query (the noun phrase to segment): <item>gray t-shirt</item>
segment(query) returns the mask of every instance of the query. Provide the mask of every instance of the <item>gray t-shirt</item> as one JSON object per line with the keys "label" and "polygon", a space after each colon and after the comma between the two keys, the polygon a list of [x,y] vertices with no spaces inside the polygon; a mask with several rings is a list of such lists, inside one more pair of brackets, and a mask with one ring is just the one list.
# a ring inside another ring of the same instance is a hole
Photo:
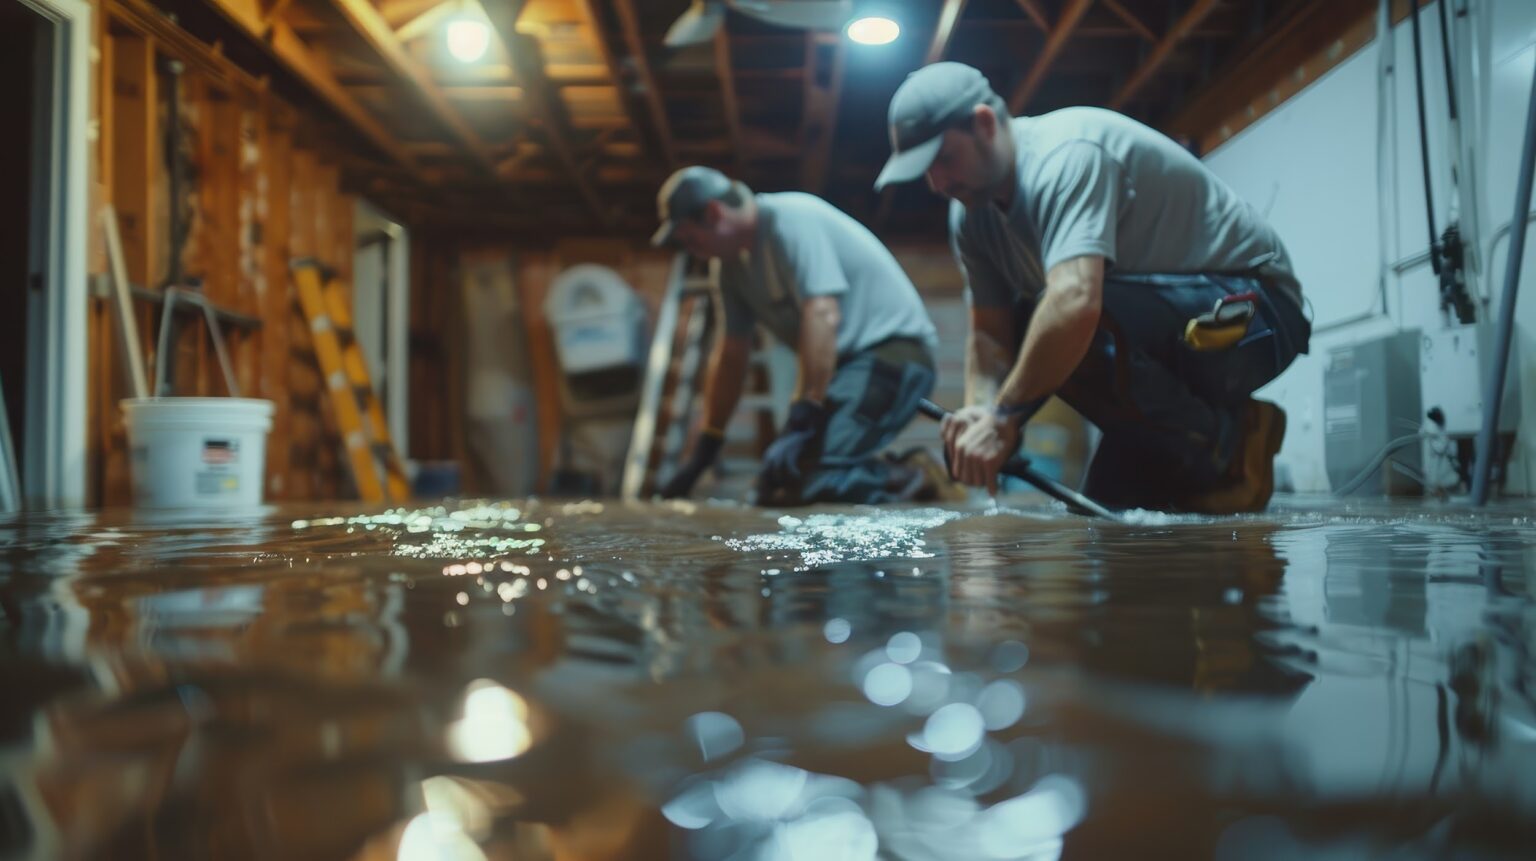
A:
{"label": "gray t-shirt", "polygon": [[840,303],[841,320],[836,341],[838,356],[847,356],[896,337],[918,340],[932,349],[937,345],[936,332],[912,283],[888,250],[868,229],[824,200],[802,192],[756,194],[760,222],[754,249],[738,258],[716,260],[718,296],[728,335],[749,335],[758,322],[791,348],[798,347],[802,302],[807,297],[837,296]]}
{"label": "gray t-shirt", "polygon": [[1047,274],[1056,264],[1079,256],[1102,256],[1113,270],[1124,273],[1257,273],[1301,305],[1301,291],[1285,249],[1277,234],[1254,209],[1182,147],[1160,133],[1113,111],[1079,106],[1011,121],[1017,149],[1017,191],[1007,213],[990,203],[967,208],[957,202],[951,204],[950,233],[955,254],[964,273],[973,306],[1009,306],[1018,298],[1040,294]]}

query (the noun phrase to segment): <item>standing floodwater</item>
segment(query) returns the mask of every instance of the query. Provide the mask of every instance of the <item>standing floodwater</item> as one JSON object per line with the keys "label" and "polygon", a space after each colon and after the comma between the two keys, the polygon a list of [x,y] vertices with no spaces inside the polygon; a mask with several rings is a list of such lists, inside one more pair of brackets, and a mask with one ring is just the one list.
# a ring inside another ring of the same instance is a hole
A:
{"label": "standing floodwater", "polygon": [[1291,512],[1260,519],[1137,518],[1128,526],[1031,511],[935,509],[768,511],[733,506],[528,503],[365,513],[301,509],[195,527],[128,514],[33,516],[0,525],[0,857],[71,858],[646,859],[1367,858],[1525,857],[1536,842],[1535,523],[1526,512]]}

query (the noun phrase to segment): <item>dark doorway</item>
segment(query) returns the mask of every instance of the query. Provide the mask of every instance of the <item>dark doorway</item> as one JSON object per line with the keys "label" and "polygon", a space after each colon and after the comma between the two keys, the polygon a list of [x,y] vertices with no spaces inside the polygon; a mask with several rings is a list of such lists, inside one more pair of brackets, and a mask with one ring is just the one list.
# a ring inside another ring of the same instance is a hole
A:
{"label": "dark doorway", "polygon": [[4,410],[15,449],[17,465],[25,463],[23,409],[25,403],[28,305],[34,282],[31,257],[34,223],[32,196],[36,172],[45,167],[34,162],[34,127],[39,89],[39,44],[53,25],[22,3],[0,0],[0,81],[7,82],[0,90],[0,121],[6,133],[0,135],[0,385],[4,394]]}

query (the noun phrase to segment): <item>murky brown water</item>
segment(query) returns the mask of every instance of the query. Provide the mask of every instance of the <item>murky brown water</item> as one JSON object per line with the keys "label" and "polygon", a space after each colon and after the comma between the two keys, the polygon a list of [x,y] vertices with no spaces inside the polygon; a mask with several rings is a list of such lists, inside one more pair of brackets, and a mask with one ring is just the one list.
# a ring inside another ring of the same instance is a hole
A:
{"label": "murky brown water", "polygon": [[192,526],[126,514],[35,517],[0,524],[0,857],[479,859],[828,859],[1525,857],[1536,841],[1535,524],[1528,512],[1301,512],[1219,522],[1145,517],[1127,527],[1029,511],[861,510],[784,513],[742,508],[531,503],[343,518],[312,510]]}

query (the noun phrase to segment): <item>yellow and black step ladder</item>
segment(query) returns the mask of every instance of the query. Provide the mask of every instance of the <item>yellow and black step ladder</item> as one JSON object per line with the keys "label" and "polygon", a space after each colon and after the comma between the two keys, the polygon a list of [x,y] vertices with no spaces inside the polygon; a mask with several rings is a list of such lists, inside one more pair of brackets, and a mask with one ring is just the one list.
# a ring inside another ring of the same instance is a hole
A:
{"label": "yellow and black step ladder", "polygon": [[291,263],[300,305],[311,331],[315,352],[326,381],[342,437],[345,454],[359,496],[366,502],[404,502],[411,496],[402,459],[392,444],[381,405],[371,382],[365,358],[355,337],[347,285],[317,261],[306,257]]}

